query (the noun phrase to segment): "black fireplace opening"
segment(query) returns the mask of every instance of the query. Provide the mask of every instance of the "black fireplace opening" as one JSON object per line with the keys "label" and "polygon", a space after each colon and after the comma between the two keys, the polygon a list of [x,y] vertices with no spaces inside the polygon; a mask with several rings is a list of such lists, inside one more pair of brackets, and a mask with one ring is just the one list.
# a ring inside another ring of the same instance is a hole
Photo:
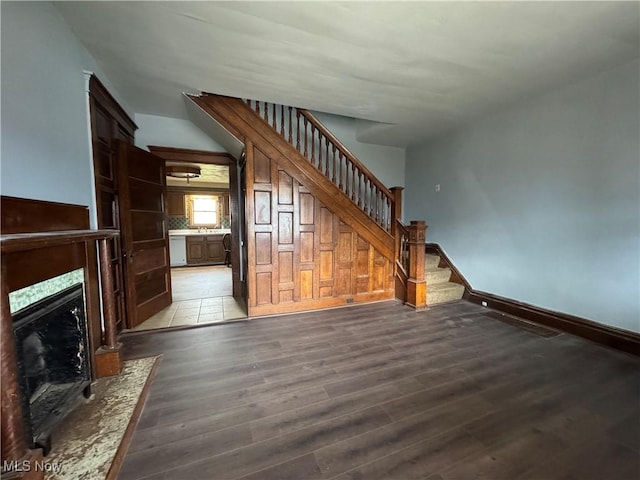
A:
{"label": "black fireplace opening", "polygon": [[87,330],[82,283],[78,284],[37,302],[13,314],[13,329],[17,350],[18,370],[22,401],[25,429],[28,441],[33,448],[43,448],[45,456],[49,451],[51,446],[51,436],[55,427],[76,405],[82,394],[88,397],[91,379],[88,352]]}

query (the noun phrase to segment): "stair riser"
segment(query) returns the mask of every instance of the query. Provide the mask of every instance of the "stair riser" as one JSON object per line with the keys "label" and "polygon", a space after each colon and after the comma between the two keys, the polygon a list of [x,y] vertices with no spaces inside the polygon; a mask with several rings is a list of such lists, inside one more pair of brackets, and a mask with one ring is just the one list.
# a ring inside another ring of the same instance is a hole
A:
{"label": "stair riser", "polygon": [[464,287],[461,285],[457,285],[457,286],[445,289],[430,292],[427,286],[427,305],[431,306],[433,305],[460,300],[462,298],[464,291]]}
{"label": "stair riser", "polygon": [[436,255],[426,255],[425,258],[425,269],[430,269],[439,267],[438,266],[440,261],[440,257]]}
{"label": "stair riser", "polygon": [[425,276],[427,285],[432,285],[434,284],[448,282],[451,276],[451,271],[448,269],[443,269],[440,271],[432,271],[426,272]]}

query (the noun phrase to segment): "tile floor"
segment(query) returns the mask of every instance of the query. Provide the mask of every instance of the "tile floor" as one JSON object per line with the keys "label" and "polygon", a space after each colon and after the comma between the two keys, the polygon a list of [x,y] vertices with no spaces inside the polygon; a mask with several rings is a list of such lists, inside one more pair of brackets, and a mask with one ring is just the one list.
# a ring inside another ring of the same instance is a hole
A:
{"label": "tile floor", "polygon": [[224,266],[209,266],[207,267],[191,267],[175,268],[171,270],[172,283],[173,303],[144,322],[134,329],[135,331],[200,324],[221,322],[243,318],[247,318],[246,309],[242,302],[232,297],[232,286],[231,269]]}

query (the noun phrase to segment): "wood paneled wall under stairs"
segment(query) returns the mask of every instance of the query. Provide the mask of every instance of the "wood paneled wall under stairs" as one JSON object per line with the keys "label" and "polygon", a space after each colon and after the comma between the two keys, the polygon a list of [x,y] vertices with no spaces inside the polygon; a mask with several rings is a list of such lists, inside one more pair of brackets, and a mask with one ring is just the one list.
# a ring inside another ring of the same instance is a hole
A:
{"label": "wood paneled wall under stairs", "polygon": [[249,266],[248,279],[249,291],[248,308],[251,316],[308,310],[361,302],[394,298],[394,274],[392,262],[365,240],[350,226],[341,221],[340,216],[312,194],[310,190],[293,177],[275,160],[246,140],[247,232]]}

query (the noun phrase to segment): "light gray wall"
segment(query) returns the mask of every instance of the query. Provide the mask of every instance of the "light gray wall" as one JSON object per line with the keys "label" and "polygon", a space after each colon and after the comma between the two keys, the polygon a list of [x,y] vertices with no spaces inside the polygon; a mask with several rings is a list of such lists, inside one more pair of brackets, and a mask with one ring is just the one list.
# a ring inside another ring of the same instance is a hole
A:
{"label": "light gray wall", "polygon": [[[97,72],[101,80],[109,86],[108,80],[101,74],[94,60],[69,29],[59,13],[50,3],[32,2],[3,2],[1,4],[1,60],[2,64],[1,87],[2,100],[0,190],[3,195],[85,205],[90,206],[93,219],[95,214],[86,80],[83,70]],[[117,92],[109,87],[116,98]]]}
{"label": "light gray wall", "polygon": [[[427,239],[441,245],[474,288],[553,310],[567,313],[636,332],[640,331],[640,181],[639,62],[634,61],[479,120],[445,139],[407,149],[406,219],[426,219],[428,226]],[[435,184],[441,184],[440,193],[435,192]]]}
{"label": "light gray wall", "polygon": [[403,148],[361,143],[356,138],[357,128],[355,119],[347,117],[318,112],[312,112],[347,148],[353,154],[387,187],[405,186],[405,149]]}
{"label": "light gray wall", "polygon": [[135,145],[143,149],[148,150],[148,145],[172,147],[224,152],[224,148],[190,121],[188,120],[160,116],[135,113],[135,122],[139,128],[136,132]]}

